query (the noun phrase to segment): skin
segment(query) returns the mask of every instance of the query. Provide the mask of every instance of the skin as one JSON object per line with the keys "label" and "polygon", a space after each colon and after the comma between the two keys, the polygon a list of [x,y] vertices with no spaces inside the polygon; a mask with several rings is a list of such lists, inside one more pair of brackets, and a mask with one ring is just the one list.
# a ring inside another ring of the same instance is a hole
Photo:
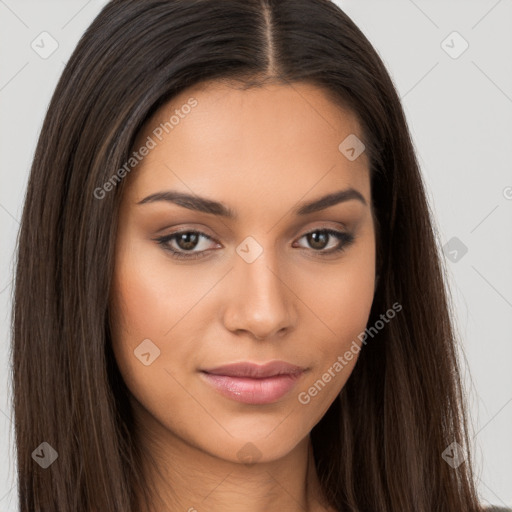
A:
{"label": "skin", "polygon": [[[305,405],[298,400],[299,393],[307,390],[347,351],[366,326],[375,292],[375,235],[367,154],[350,162],[337,147],[351,133],[363,139],[357,116],[333,103],[322,89],[309,84],[273,85],[243,91],[211,81],[183,92],[155,114],[139,135],[135,148],[139,148],[154,129],[192,96],[199,104],[145,157],[128,178],[121,203],[112,294],[113,349],[133,405],[139,442],[145,455],[156,460],[161,476],[148,465],[143,466],[152,483],[155,510],[249,512],[300,511],[330,511],[321,495],[313,462],[309,435],[344,386],[357,360],[357,354]],[[250,406],[223,396],[200,378],[199,369],[243,361],[262,362],[282,360],[307,368],[292,391],[273,404]],[[168,190],[190,193],[221,202],[237,213],[237,221],[159,201],[136,204],[151,194]],[[175,250],[194,252],[207,251],[205,258],[194,260],[176,260],[154,238],[185,229],[202,231],[214,241],[200,237],[196,245],[168,241]],[[303,217],[292,213],[293,207],[348,187],[358,190],[367,202],[349,200]],[[321,256],[340,242],[333,236],[315,242],[304,235],[325,228],[354,234],[356,239],[341,252]],[[248,264],[235,250],[250,235],[264,250],[256,260]],[[159,348],[161,354],[147,367],[133,353],[145,338]],[[253,464],[245,464],[238,451],[249,446],[254,454]]]}

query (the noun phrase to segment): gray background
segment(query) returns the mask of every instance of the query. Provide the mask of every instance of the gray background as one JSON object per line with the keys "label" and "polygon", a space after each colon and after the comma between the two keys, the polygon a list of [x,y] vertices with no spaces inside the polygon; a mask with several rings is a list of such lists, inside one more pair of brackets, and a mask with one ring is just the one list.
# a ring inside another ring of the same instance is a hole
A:
{"label": "gray background", "polygon": [[[405,0],[348,0],[337,2],[365,33],[384,60],[401,96],[427,185],[446,259],[462,350],[473,431],[479,492],[483,503],[512,506],[512,371],[512,329],[512,133],[512,0],[447,1]],[[53,90],[66,62],[82,33],[106,2],[102,0],[56,1],[0,0],[0,237],[1,241],[0,264],[0,396],[0,512],[17,511],[13,433],[11,417],[9,370],[9,328],[12,284],[13,254],[29,169],[39,130]],[[30,45],[44,31],[48,31],[60,46],[48,59],[42,59]],[[460,55],[466,40],[469,48]]]}

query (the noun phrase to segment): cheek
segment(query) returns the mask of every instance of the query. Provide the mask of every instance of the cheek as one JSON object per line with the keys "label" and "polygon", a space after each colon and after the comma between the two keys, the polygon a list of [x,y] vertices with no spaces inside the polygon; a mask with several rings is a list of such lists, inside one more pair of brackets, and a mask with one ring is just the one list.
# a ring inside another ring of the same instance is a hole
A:
{"label": "cheek", "polygon": [[[314,295],[309,295],[307,304],[312,304],[315,315],[310,317],[310,332],[315,332],[316,347],[315,354],[316,363],[311,374],[299,391],[298,401],[308,412],[306,428],[311,428],[320,420],[347,382],[357,362],[370,312],[373,299],[374,283],[372,261],[370,257],[366,262],[360,260],[354,265],[347,264],[330,282]],[[311,327],[316,324],[316,331]]]}
{"label": "cheek", "polygon": [[169,332],[180,321],[203,294],[205,285],[192,276],[190,271],[178,265],[173,267],[173,262],[162,253],[160,249],[156,250],[147,244],[134,245],[128,250],[121,250],[118,255],[114,274],[112,299],[124,334],[133,339],[143,339],[148,338],[163,339],[173,335]]}
{"label": "cheek", "polygon": [[[178,274],[169,277],[169,265],[165,266],[160,262],[166,258],[156,258],[154,250],[133,244],[129,248],[119,245],[113,279],[111,298],[112,340],[113,350],[119,367],[127,383],[135,382],[141,377],[147,386],[158,368],[160,371],[169,364],[167,347],[172,336],[172,327],[186,314],[187,287]],[[150,366],[145,366],[141,360],[147,352],[151,353],[146,359],[153,361]],[[179,294],[173,291],[179,289]]]}
{"label": "cheek", "polygon": [[365,237],[356,245],[347,251],[339,265],[331,266],[327,265],[315,274],[314,278],[306,275],[302,280],[303,295],[307,300],[305,301],[322,325],[320,327],[330,341],[325,343],[322,348],[330,353],[334,350],[341,349],[365,329],[369,316],[374,297],[375,281],[375,258],[373,241],[371,237]]}
{"label": "cheek", "polygon": [[129,250],[121,249],[118,254],[114,273],[111,299],[112,325],[112,347],[119,370],[135,402],[138,412],[153,425],[152,417],[167,421],[166,412],[172,403],[174,412],[179,418],[195,415],[181,409],[188,404],[181,383],[186,382],[180,372],[187,372],[193,365],[194,346],[192,342],[183,343],[183,340],[194,340],[193,331],[187,324],[185,315],[205,290],[194,289],[193,280],[178,268],[173,272],[167,258],[150,249],[134,245]]}

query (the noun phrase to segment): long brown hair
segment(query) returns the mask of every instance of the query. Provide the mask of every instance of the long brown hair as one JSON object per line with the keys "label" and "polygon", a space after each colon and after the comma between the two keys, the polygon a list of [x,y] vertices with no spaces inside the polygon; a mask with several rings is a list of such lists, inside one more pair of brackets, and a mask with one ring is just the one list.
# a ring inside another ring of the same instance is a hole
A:
{"label": "long brown hair", "polygon": [[[372,200],[378,221],[377,253],[380,276],[368,324],[372,325],[397,301],[404,309],[362,348],[357,365],[342,392],[311,433],[317,471],[326,497],[335,508],[345,511],[390,512],[475,512],[479,509],[473,480],[466,415],[456,353],[456,341],[435,228],[402,106],[386,67],[365,36],[339,7],[326,0],[116,0],[108,3],[87,30],[67,64],[50,103],[34,157],[20,229],[13,315],[13,388],[20,511],[85,512],[125,512],[138,510],[137,493],[149,489],[141,471],[141,456],[133,436],[133,419],[124,385],[110,347],[109,301],[118,211],[124,180],[99,199],[97,192],[129,158],[132,145],[142,126],[158,108],[187,87],[208,80],[222,80],[253,88],[268,82],[287,84],[310,82],[322,88],[333,100],[357,113],[370,159]],[[444,450],[455,441],[465,450],[466,461],[455,469],[442,458]],[[50,451],[45,442],[58,453],[58,459],[46,469],[35,463],[34,450]]]}

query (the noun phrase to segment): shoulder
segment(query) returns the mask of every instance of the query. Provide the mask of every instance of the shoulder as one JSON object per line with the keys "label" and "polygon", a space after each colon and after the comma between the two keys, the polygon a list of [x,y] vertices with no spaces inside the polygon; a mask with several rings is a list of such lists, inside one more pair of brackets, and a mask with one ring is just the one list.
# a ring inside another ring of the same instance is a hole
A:
{"label": "shoulder", "polygon": [[490,506],[490,507],[483,508],[485,512],[512,512],[512,510],[511,508],[507,508],[494,506]]}

